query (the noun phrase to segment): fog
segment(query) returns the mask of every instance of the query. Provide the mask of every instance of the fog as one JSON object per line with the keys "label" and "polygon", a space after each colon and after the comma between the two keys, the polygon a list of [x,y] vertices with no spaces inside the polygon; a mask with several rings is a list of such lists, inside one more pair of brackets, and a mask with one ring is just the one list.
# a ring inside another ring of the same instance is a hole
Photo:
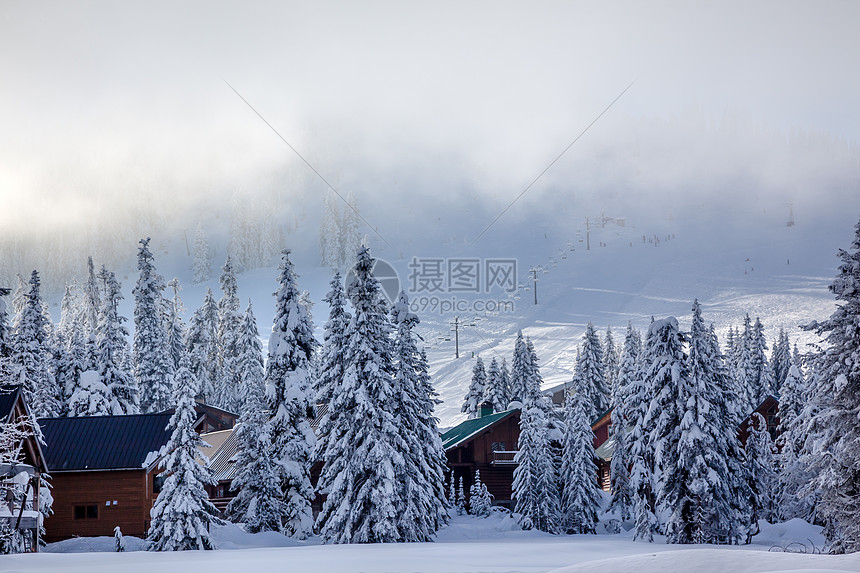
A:
{"label": "fog", "polygon": [[[247,201],[285,225],[315,231],[327,187],[256,114],[260,114],[342,195],[353,191],[367,221],[392,242],[421,231],[439,239],[455,234],[467,241],[485,227],[580,134],[578,142],[503,216],[505,227],[562,224],[592,208],[629,216],[734,216],[766,209],[788,210],[789,201],[810,219],[826,221],[834,211],[858,208],[860,110],[860,38],[856,33],[860,7],[856,2],[469,2],[276,3],[164,2],[140,3],[5,1],[0,8],[0,244],[6,248],[5,274],[46,261],[31,254],[53,241],[63,256],[84,254],[106,243],[130,257],[138,236],[187,230],[203,220],[214,234],[227,232],[232,206]],[[581,132],[632,82],[630,89],[585,133]],[[482,240],[492,245],[494,226]]]}

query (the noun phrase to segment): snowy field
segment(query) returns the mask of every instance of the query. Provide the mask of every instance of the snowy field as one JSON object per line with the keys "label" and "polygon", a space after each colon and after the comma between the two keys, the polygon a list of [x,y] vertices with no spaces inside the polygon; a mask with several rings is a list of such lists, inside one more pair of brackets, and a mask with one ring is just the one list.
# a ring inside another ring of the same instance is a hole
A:
{"label": "snowy field", "polygon": [[216,536],[220,550],[211,552],[152,553],[141,551],[141,540],[126,538],[127,552],[113,553],[114,540],[110,537],[73,539],[50,545],[43,553],[0,557],[0,572],[107,572],[140,573],[154,571],[192,573],[208,573],[214,570],[239,571],[283,571],[324,573],[375,572],[417,572],[442,573],[582,571],[657,573],[695,571],[699,573],[801,571],[860,571],[860,554],[844,556],[817,555],[769,551],[774,548],[822,547],[821,529],[798,520],[776,525],[763,524],[762,531],[749,546],[731,547],[666,545],[659,536],[652,544],[631,541],[630,534],[556,536],[534,531],[521,531],[509,516],[495,515],[489,518],[455,517],[450,525],[440,531],[436,543],[320,546],[317,541],[295,542],[275,533],[248,535],[233,525],[217,529]]}

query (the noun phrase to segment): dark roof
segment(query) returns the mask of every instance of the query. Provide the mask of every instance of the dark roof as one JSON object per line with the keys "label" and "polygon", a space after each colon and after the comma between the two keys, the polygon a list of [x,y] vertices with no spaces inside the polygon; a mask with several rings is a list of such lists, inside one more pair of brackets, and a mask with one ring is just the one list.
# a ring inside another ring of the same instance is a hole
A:
{"label": "dark roof", "polygon": [[462,444],[487,429],[511,415],[519,411],[518,408],[478,418],[469,419],[443,433],[441,437],[443,443],[443,447],[446,451]]}
{"label": "dark roof", "polygon": [[164,413],[118,416],[101,416],[40,419],[39,423],[46,443],[44,450],[48,467],[52,472],[80,470],[139,469],[152,460],[147,458],[150,452],[156,452],[169,441],[170,433],[166,428],[172,413]]}
{"label": "dark roof", "polygon": [[22,389],[22,385],[2,385],[0,388],[0,421],[5,423],[9,421],[15,405],[19,398]]}

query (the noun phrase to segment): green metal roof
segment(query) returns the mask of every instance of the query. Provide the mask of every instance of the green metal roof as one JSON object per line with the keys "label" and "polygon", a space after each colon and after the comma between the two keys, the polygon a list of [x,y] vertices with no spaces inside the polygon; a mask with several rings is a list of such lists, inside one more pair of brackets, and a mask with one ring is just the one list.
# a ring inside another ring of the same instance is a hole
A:
{"label": "green metal roof", "polygon": [[443,443],[443,447],[446,451],[463,443],[511,415],[520,409],[513,409],[478,418],[469,419],[454,427],[442,434],[441,438]]}

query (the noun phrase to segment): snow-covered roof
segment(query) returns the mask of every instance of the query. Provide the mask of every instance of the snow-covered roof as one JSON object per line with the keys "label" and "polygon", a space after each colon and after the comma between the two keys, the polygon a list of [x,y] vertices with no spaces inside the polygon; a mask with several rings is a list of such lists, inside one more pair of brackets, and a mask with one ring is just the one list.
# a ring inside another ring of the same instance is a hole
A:
{"label": "snow-covered roof", "polygon": [[477,435],[519,411],[519,409],[513,409],[482,417],[467,420],[445,432],[442,436],[443,447],[446,451],[462,444],[468,441]]}

